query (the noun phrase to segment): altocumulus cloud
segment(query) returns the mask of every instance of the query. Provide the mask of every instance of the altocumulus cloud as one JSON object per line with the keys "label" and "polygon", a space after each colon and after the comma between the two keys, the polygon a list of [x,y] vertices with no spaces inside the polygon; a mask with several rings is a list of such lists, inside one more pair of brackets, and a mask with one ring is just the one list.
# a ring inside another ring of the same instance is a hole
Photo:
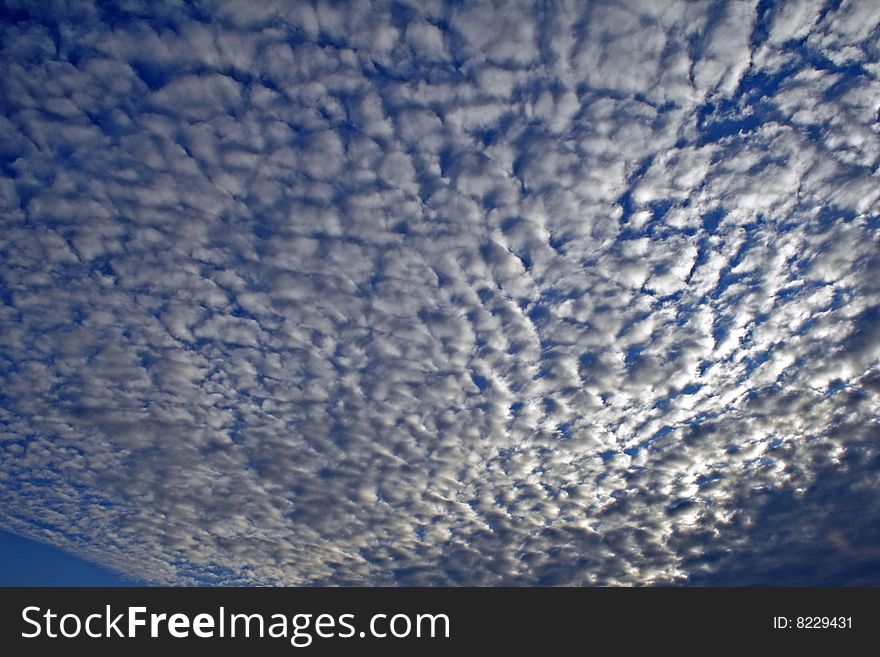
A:
{"label": "altocumulus cloud", "polygon": [[874,2],[645,2],[233,2],[5,3],[0,26],[0,259],[0,525],[158,584],[425,584],[879,583],[880,506],[880,209],[880,10]]}

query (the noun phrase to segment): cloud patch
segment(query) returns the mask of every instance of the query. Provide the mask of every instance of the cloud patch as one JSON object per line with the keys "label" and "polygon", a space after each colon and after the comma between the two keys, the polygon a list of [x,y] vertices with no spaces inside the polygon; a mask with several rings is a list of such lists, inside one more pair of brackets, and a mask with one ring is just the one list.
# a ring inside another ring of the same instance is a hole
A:
{"label": "cloud patch", "polygon": [[876,432],[880,338],[878,331],[878,13],[869,3],[641,3],[535,4],[357,3],[344,11],[331,3],[52,5],[20,2],[0,18],[0,201],[3,229],[0,238],[0,483],[3,527],[59,546],[147,581],[169,584],[865,584],[877,583],[879,557],[868,541],[878,518]]}

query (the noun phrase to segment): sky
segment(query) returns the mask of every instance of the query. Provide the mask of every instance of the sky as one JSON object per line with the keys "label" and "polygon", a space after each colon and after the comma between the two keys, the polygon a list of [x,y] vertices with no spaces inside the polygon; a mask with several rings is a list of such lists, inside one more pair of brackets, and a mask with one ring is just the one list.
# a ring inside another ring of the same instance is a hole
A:
{"label": "sky", "polygon": [[54,547],[4,531],[0,531],[0,586],[7,587],[17,586],[34,587],[102,586],[101,587],[140,586],[143,584],[135,580],[127,579],[121,574],[100,566]]}
{"label": "sky", "polygon": [[[43,560],[64,578],[113,577],[159,585],[880,585],[880,7],[870,0],[793,1],[391,2],[120,2],[5,2],[0,17],[0,415],[0,581],[43,581],[45,572],[9,557],[15,539],[59,549]],[[77,558],[103,569],[93,577]]]}

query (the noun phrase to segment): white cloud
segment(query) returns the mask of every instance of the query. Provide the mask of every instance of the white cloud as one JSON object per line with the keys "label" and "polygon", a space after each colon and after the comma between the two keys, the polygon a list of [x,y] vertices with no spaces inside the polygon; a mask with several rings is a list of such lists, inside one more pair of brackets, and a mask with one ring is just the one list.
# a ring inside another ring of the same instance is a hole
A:
{"label": "white cloud", "polygon": [[[789,544],[797,558],[809,559],[798,532],[811,521],[828,531],[823,551],[869,561],[835,510],[855,495],[868,520],[878,518],[871,432],[878,405],[877,238],[877,12],[866,3],[845,2],[826,11],[816,2],[786,3],[761,13],[754,3],[414,4],[359,3],[344,12],[332,3],[219,4],[207,23],[177,5],[114,9],[24,8],[30,18],[2,25],[0,356],[4,398],[0,415],[0,485],[7,500],[0,523],[151,581],[173,583],[364,584],[609,584],[752,581],[780,566],[764,545]],[[830,558],[815,570],[818,581],[847,583]],[[744,575],[735,555],[765,570]]]}

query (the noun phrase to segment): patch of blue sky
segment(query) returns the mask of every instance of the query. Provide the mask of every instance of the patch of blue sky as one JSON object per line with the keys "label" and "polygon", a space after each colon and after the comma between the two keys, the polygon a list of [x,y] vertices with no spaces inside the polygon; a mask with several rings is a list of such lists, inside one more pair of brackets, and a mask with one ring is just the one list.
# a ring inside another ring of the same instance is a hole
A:
{"label": "patch of blue sky", "polygon": [[98,587],[143,586],[144,583],[43,542],[20,536],[0,529],[0,586],[51,587]]}

